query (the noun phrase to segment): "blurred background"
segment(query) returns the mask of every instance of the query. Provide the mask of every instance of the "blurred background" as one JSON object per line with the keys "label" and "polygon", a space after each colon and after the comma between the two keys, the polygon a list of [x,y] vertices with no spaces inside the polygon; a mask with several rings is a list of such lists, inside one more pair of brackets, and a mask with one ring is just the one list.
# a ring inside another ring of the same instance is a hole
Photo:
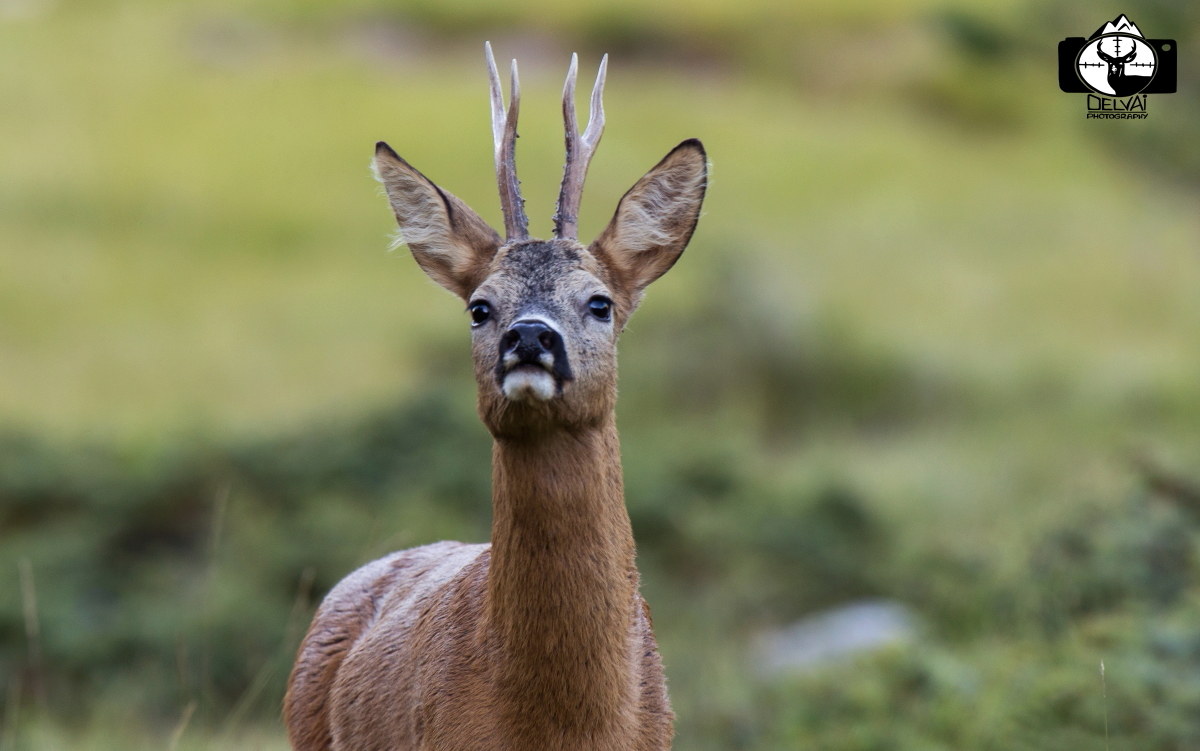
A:
{"label": "blurred background", "polygon": [[[701,137],[714,165],[699,232],[677,267],[653,287],[622,341],[621,424],[629,507],[685,749],[1192,749],[1200,747],[1200,104],[1200,4],[1158,0],[1111,8],[1080,0],[1043,2],[683,0],[500,4],[472,0],[0,1],[0,749],[286,749],[278,710],[295,647],[323,593],[357,565],[392,550],[445,538],[485,540],[489,525],[489,438],[476,418],[463,305],[426,279],[403,248],[387,252],[394,222],[367,165],[380,138],[498,227],[482,41],[521,64],[523,95],[519,164],[534,235],[547,235],[563,162],[559,94],[570,53],[578,50],[586,89],[602,52],[610,53],[606,135],[588,178],[580,237],[595,235],[629,186],[681,139]],[[1086,121],[1084,95],[1057,91],[1057,41],[1088,34],[1123,11],[1149,36],[1178,40],[1180,93],[1150,96],[1146,121]]]}

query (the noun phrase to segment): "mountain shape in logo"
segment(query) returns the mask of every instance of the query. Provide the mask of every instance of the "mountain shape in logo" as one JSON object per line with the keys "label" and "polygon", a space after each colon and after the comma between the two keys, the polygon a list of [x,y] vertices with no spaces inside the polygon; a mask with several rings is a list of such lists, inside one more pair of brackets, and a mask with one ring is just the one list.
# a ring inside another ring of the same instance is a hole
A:
{"label": "mountain shape in logo", "polygon": [[1128,19],[1126,15],[1122,14],[1115,20],[1107,23],[1096,31],[1090,38],[1094,38],[1108,34],[1127,34],[1144,38],[1144,36],[1133,22]]}

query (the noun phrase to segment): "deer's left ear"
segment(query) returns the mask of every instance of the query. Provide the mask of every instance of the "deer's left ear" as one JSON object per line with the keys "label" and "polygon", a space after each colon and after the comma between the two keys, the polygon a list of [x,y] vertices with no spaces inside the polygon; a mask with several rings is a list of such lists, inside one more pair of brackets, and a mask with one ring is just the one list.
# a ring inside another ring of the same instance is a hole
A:
{"label": "deer's left ear", "polygon": [[690,139],[680,144],[642,178],[623,196],[610,223],[592,244],[590,251],[608,265],[635,301],[639,300],[644,288],[672,267],[687,245],[696,226],[706,189],[707,171],[706,154],[700,140]]}
{"label": "deer's left ear", "polygon": [[408,246],[419,265],[433,280],[465,300],[484,279],[489,264],[501,242],[497,233],[461,200],[436,185],[395,153],[388,145],[381,142],[377,144],[373,167],[384,186],[401,232],[401,239]]}

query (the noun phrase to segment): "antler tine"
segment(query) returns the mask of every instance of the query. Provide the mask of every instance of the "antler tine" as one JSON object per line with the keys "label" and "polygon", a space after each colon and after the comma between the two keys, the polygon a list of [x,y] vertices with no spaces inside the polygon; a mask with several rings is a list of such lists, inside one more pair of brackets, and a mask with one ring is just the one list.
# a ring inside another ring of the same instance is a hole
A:
{"label": "antler tine", "polygon": [[485,41],[485,52],[488,65],[491,94],[492,127],[494,143],[495,162],[501,205],[508,242],[528,239],[528,223],[515,166],[515,143],[517,136],[516,127],[519,109],[520,93],[516,59],[512,60],[509,105],[506,112],[498,72],[490,43]]}
{"label": "antler tine", "polygon": [[578,215],[586,172],[603,132],[605,121],[602,97],[606,75],[608,55],[603,56],[590,100],[588,125],[581,136],[578,132],[574,98],[578,61],[577,55],[573,53],[564,88],[563,107],[565,131],[566,155],[563,180],[554,221],[556,237],[576,239],[578,231]]}
{"label": "antler tine", "polygon": [[590,143],[593,151],[600,140],[605,124],[605,118],[602,99],[603,89],[606,77],[608,55],[604,54],[602,58],[589,105],[589,123],[583,136],[585,143]]}

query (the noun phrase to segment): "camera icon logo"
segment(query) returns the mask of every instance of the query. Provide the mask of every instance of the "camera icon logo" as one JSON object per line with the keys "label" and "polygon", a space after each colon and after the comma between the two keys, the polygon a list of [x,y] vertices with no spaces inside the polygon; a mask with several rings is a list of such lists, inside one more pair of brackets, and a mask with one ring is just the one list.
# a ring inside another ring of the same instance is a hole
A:
{"label": "camera icon logo", "polygon": [[1176,59],[1177,53],[1175,41],[1170,39],[1148,39],[1125,14],[1099,28],[1090,38],[1070,37],[1059,42],[1059,84],[1062,91],[1070,93],[1089,93],[1109,97],[1129,97],[1140,94],[1175,92],[1177,87]]}

